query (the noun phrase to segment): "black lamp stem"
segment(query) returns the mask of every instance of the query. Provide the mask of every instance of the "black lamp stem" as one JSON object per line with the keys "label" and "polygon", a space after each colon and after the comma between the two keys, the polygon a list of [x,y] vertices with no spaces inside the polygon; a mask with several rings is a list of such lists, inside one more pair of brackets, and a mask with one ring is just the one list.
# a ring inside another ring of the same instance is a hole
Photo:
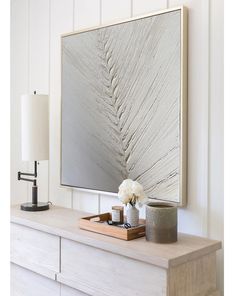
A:
{"label": "black lamp stem", "polygon": [[[38,203],[38,196],[37,177],[37,161],[35,161],[34,164],[34,173],[26,173],[18,172],[18,180],[21,180],[34,183],[33,184],[32,189],[32,202],[30,203],[26,203],[21,205],[21,209],[27,211],[41,211],[49,209],[49,204],[47,203]],[[34,177],[33,179],[21,177],[22,176],[30,176]]]}

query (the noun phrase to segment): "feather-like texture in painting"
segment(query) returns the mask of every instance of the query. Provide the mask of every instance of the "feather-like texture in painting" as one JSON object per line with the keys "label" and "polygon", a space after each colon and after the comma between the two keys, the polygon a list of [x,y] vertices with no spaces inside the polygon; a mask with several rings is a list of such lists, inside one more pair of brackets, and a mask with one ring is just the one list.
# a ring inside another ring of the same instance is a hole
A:
{"label": "feather-like texture in painting", "polygon": [[62,184],[110,192],[117,192],[119,184],[125,179],[130,178],[142,184],[147,195],[152,198],[175,201],[179,201],[180,126],[180,11],[176,11],[169,13],[145,18],[69,36],[63,38],[62,106]]}

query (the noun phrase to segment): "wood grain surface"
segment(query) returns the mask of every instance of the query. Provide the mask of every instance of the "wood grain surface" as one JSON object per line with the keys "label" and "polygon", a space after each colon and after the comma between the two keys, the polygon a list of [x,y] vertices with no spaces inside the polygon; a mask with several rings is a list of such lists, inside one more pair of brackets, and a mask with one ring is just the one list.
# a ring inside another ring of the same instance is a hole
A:
{"label": "wood grain surface", "polygon": [[147,242],[145,238],[141,238],[131,241],[124,241],[94,233],[79,229],[78,222],[80,218],[89,216],[89,213],[53,206],[47,211],[39,213],[33,213],[21,211],[18,206],[13,206],[11,209],[11,221],[23,225],[52,234],[56,235],[94,247],[148,263],[161,267],[166,268],[184,263],[215,251],[221,248],[221,242],[200,237],[178,233],[178,242],[171,244],[158,244]]}

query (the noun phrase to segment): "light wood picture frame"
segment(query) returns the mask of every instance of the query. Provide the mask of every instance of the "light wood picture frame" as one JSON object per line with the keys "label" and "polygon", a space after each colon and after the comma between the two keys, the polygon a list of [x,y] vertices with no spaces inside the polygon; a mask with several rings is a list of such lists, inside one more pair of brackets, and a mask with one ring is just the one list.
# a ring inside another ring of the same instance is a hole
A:
{"label": "light wood picture frame", "polygon": [[61,185],[104,194],[115,195],[122,180],[128,178],[136,180],[142,184],[149,198],[171,202],[179,206],[186,206],[187,194],[187,9],[182,6],[146,15],[62,35],[61,39],[62,51],[62,79],[61,132]]}

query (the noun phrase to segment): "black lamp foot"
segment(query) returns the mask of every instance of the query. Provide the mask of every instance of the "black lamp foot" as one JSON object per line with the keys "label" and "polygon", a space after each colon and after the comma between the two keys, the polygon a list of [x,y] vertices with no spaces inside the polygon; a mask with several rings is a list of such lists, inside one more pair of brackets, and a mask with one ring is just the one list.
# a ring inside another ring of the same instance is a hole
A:
{"label": "black lamp foot", "polygon": [[48,203],[38,202],[37,204],[33,204],[30,202],[26,202],[28,203],[21,204],[21,210],[34,212],[35,211],[42,211],[47,210],[49,209],[49,205]]}

